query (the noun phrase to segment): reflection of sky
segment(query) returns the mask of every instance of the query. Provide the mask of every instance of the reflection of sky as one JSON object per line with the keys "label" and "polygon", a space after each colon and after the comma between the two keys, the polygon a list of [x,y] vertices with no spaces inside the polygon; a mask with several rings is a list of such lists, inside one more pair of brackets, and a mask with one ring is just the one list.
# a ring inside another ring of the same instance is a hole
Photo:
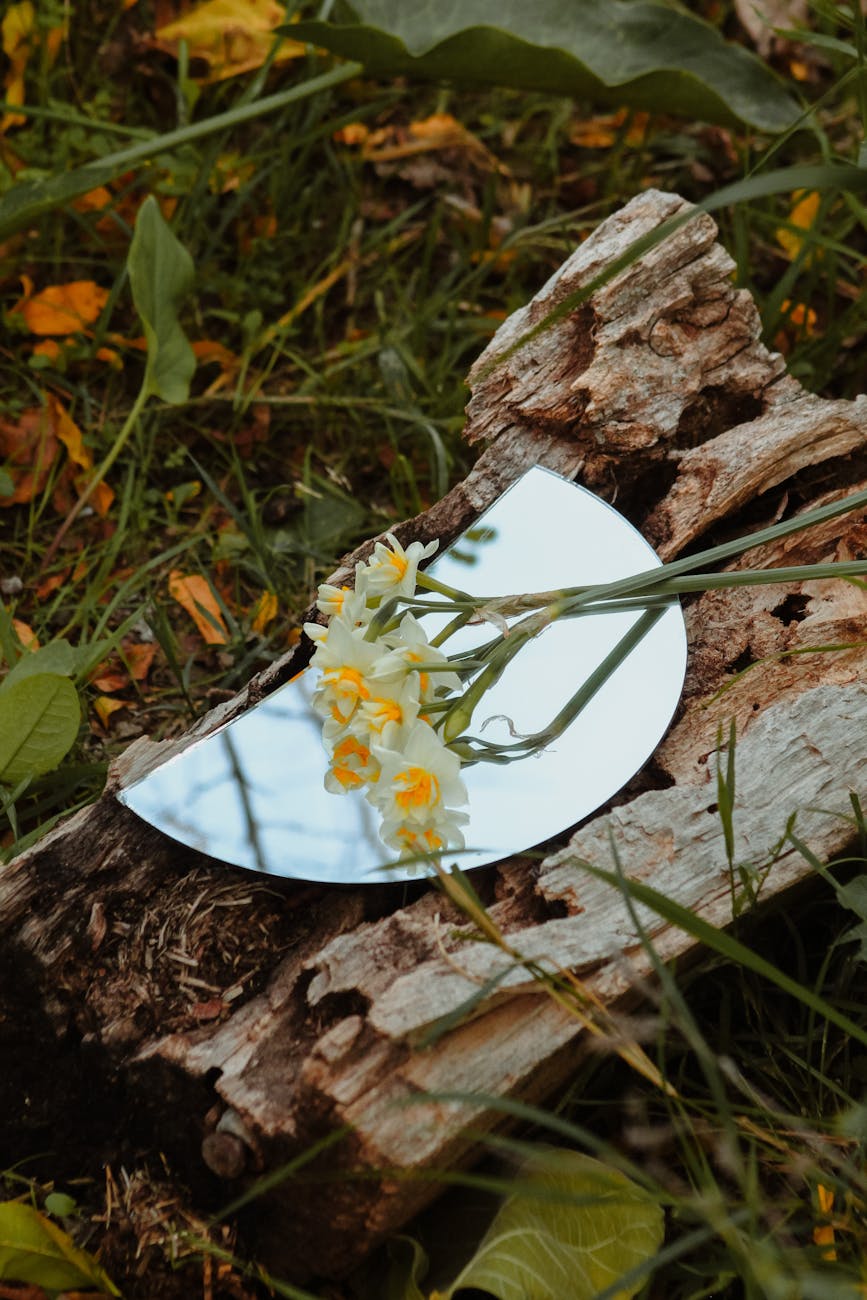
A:
{"label": "reflection of sky", "polygon": [[[321,740],[321,723],[308,705],[314,677],[307,671],[222,730],[197,743],[123,794],[124,803],[175,838],[216,858],[283,876],[338,882],[382,879],[379,868],[392,856],[377,836],[378,815],[357,791],[336,797],[325,790],[326,755]],[[682,615],[671,608],[561,737],[543,753],[502,767],[479,763],[465,769],[472,819],[465,833],[471,853],[459,855],[462,868],[480,865],[536,844],[586,816],[615,793],[647,759],[667,727],[682,686],[687,651]],[[640,535],[603,501],[538,467],[518,482],[433,567],[440,581],[492,596],[611,580],[652,567],[657,561]],[[519,734],[542,729],[638,617],[627,613],[558,622],[522,650],[478,709],[471,731],[497,743],[512,741],[507,721],[499,720],[482,729],[486,718],[506,714]],[[462,630],[446,647],[457,651],[491,639],[495,629],[488,625]],[[420,874],[418,865],[387,872],[386,879],[402,879]],[[429,636],[443,620],[425,619]]]}

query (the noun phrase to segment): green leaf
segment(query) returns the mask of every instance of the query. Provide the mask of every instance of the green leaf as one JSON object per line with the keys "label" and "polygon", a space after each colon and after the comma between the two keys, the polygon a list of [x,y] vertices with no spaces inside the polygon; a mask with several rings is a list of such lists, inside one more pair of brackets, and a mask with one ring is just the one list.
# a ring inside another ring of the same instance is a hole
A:
{"label": "green leaf", "polygon": [[397,1236],[388,1242],[388,1253],[390,1264],[383,1300],[425,1300],[420,1284],[428,1270],[428,1261],[426,1253],[417,1241],[407,1236]]}
{"label": "green leaf", "polygon": [[580,1152],[541,1146],[524,1169],[520,1190],[508,1198],[498,1212],[474,1256],[443,1295],[441,1300],[449,1300],[459,1288],[473,1287],[490,1292],[500,1300],[589,1300],[630,1273],[631,1279],[616,1291],[617,1300],[629,1300],[645,1283],[651,1262],[663,1241],[664,1217],[660,1205],[622,1173]]}
{"label": "green leaf", "polygon": [[171,404],[180,404],[188,400],[190,383],[196,364],[194,353],[178,321],[178,309],[192,286],[194,271],[191,257],[174,235],[162,216],[156,199],[150,194],[139,211],[128,259],[128,269],[134,302],[143,322],[148,348],[146,379],[147,390]]}
{"label": "green leaf", "polygon": [[121,1294],[94,1258],[85,1251],[77,1247],[67,1233],[29,1205],[18,1202],[0,1203],[0,1280],[37,1284],[50,1291],[95,1287],[114,1296]]}
{"label": "green leaf", "polygon": [[76,740],[80,720],[80,706],[75,688],[67,678],[56,674],[41,673],[23,679],[0,693],[0,784],[13,785],[28,776],[37,776],[56,768]]}
{"label": "green leaf", "polygon": [[0,693],[5,691],[24,678],[38,674],[51,674],[70,678],[77,672],[83,657],[82,650],[76,650],[65,638],[59,638],[35,651],[25,651],[0,684]]}
{"label": "green leaf", "polygon": [[711,25],[679,9],[640,0],[486,0],[440,0],[407,4],[405,0],[353,0],[352,8],[360,21],[340,24],[305,20],[288,28],[295,39],[305,39],[364,64],[369,73],[503,85],[659,111],[728,124],[740,121],[773,134],[791,127],[801,111],[782,84],[760,60],[740,46],[727,43]]}

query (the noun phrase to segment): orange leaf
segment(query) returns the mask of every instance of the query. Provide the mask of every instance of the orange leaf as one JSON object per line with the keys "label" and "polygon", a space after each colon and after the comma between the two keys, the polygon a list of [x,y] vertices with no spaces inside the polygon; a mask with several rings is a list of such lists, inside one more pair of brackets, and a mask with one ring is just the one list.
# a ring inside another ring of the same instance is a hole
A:
{"label": "orange leaf", "polygon": [[[53,395],[48,395],[49,406],[52,413],[56,435],[66,448],[71,461],[85,472],[93,469],[93,460],[84,442],[82,433],[58,399]],[[93,493],[91,500],[94,508],[101,517],[105,517],[115,497],[114,491],[106,483],[101,482]]]}
{"label": "orange leaf", "polygon": [[122,649],[124,658],[128,666],[130,675],[135,682],[143,682],[147,677],[155,656],[157,647],[155,643],[124,643]]}
{"label": "orange leaf", "polygon": [[21,620],[13,618],[12,622],[15,633],[24,650],[34,651],[40,649],[40,642],[30,626]]}
{"label": "orange leaf", "polygon": [[128,676],[124,673],[113,671],[106,671],[99,676],[91,679],[91,683],[95,688],[101,692],[110,694],[123,689],[128,683]]}
{"label": "orange leaf", "polygon": [[169,593],[191,616],[204,640],[209,644],[228,644],[230,637],[212,587],[204,577],[199,575],[184,575],[177,571],[172,571],[169,578]]}
{"label": "orange leaf", "polygon": [[264,591],[253,609],[254,616],[251,629],[258,634],[263,634],[268,626],[274,619],[278,612],[278,602],[276,594],[270,591]]}
{"label": "orange leaf", "polygon": [[107,729],[113,714],[123,709],[134,707],[133,702],[109,697],[101,694],[94,702],[94,709],[103,728]]}
{"label": "orange leaf", "polygon": [[46,484],[59,447],[55,434],[51,412],[47,407],[34,407],[21,412],[16,423],[0,419],[0,459],[4,460],[14,483],[14,490],[11,496],[0,498],[0,506],[9,506],[30,501],[42,491]]}
{"label": "orange leaf", "polygon": [[30,332],[39,335],[67,335],[79,331],[96,320],[108,300],[109,292],[92,281],[85,280],[59,285],[51,285],[32,297],[27,296],[17,305]]}

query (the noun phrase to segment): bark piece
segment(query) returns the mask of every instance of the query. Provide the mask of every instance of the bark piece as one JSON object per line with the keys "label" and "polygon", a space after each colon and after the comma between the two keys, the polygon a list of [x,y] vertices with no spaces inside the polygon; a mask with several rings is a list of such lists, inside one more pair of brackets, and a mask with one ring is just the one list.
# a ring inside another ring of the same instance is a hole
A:
{"label": "bark piece", "polygon": [[[401,1177],[472,1158],[481,1132],[502,1122],[494,1104],[423,1096],[446,1091],[544,1100],[575,1067],[584,1030],[513,958],[471,941],[464,920],[432,886],[336,889],[265,880],[210,861],[163,838],[115,802],[112,792],[285,681],[303,660],[289,655],[178,742],[134,744],[114,767],[107,793],[0,871],[0,1041],[4,1063],[0,1161],[19,1157],[21,1097],[43,1091],[32,1129],[43,1145],[61,1146],[65,1122],[107,1151],[145,1139],[165,1153],[198,1199],[224,1199],[347,1124],[353,1129],[326,1157],[364,1170],[363,1180],[275,1187],[257,1206],[258,1253],[279,1275],[340,1274],[436,1193],[435,1181]],[[455,537],[529,466],[538,463],[575,477],[615,502],[671,556],[719,521],[735,533],[741,506],[772,517],[791,491],[811,505],[806,469],[825,461],[850,477],[865,443],[865,403],[826,402],[805,393],[761,342],[758,316],[749,295],[731,285],[732,264],[708,215],[698,215],[632,265],[600,282],[634,241],[686,209],[682,198],[649,191],[600,225],[529,304],[505,323],[472,371],[467,437],[484,448],[470,474],[430,511],[395,528],[401,540]],[[731,919],[733,890],[753,888],[761,901],[809,875],[809,865],[780,840],[788,813],[800,809],[797,831],[822,859],[845,847],[849,788],[866,792],[863,593],[844,583],[704,595],[689,608],[691,661],[683,710],[648,771],[624,795],[542,859],[525,855],[481,871],[476,878],[512,948],[530,961],[572,969],[617,1014],[650,969],[635,923],[620,893],[582,872],[582,860],[612,868],[611,835],[625,869],[720,925]],[[742,559],[741,566],[863,555],[865,521],[850,516]],[[735,866],[729,862],[715,803],[714,753],[733,716],[738,733]],[[640,909],[639,917],[662,956],[690,950],[690,938]],[[52,1075],[78,1050],[87,1054],[87,1077],[60,1101],[49,1086]],[[570,296],[597,281],[586,300],[517,348],[515,344]],[[35,1039],[45,1060],[40,1081],[28,1067]],[[793,654],[832,641],[844,650]],[[372,543],[344,561],[343,578]]]}

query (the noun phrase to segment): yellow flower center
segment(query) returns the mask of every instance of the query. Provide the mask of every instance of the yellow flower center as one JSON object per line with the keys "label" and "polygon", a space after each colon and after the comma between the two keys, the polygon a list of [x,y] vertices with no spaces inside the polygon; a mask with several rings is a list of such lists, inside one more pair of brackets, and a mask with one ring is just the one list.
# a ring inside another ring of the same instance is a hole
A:
{"label": "yellow flower center", "polygon": [[395,800],[398,806],[405,811],[411,808],[432,806],[440,801],[440,788],[436,776],[421,767],[412,766],[398,774],[395,778],[396,791]]}

